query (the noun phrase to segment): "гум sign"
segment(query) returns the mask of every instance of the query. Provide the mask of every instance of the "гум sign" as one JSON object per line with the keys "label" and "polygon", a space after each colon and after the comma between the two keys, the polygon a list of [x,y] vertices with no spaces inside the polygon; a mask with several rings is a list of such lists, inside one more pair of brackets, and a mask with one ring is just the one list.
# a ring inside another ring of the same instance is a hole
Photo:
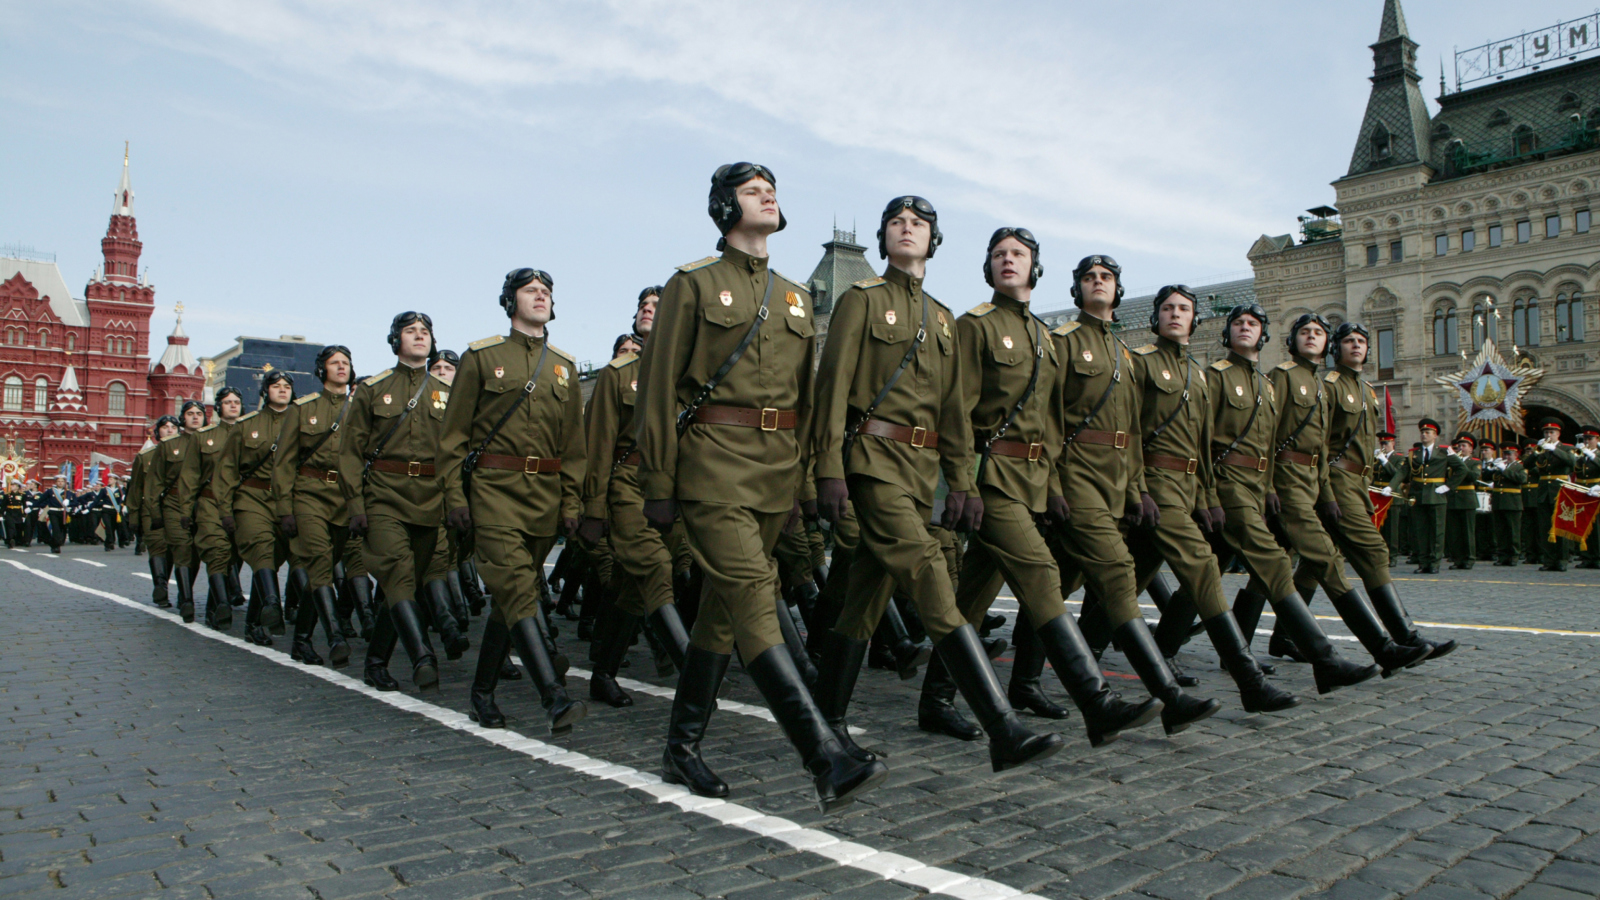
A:
{"label": "\u0433\u0443\u043c sign", "polygon": [[1518,70],[1535,68],[1584,53],[1600,49],[1600,12],[1584,17],[1455,53],[1456,89],[1487,78],[1502,78],[1507,74]]}

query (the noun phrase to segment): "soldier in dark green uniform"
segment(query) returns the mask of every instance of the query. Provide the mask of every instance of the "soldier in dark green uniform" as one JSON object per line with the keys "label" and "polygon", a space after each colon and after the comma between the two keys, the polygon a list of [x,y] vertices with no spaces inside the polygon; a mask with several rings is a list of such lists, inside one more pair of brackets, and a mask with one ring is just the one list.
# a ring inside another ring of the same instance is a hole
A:
{"label": "soldier in dark green uniform", "polygon": [[857,282],[836,302],[817,377],[817,409],[813,427],[819,512],[834,525],[844,521],[847,508],[853,509],[862,536],[849,568],[846,601],[837,623],[823,640],[816,701],[842,743],[862,754],[848,735],[846,712],[873,633],[892,600],[883,583],[893,582],[908,594],[938,655],[926,677],[936,679],[941,668],[961,690],[990,738],[991,767],[997,772],[1055,754],[1065,743],[1059,735],[1035,735],[1023,727],[1003,693],[976,630],[958,611],[941,541],[930,529],[934,498],[941,471],[949,486],[943,520],[953,526],[970,489],[972,441],[957,365],[955,314],[923,291],[926,263],[942,241],[934,208],[923,197],[905,196],[890,201],[880,218],[879,253],[890,261],[882,277]]}
{"label": "soldier in dark green uniform", "polygon": [[1450,447],[1438,445],[1439,424],[1430,418],[1423,418],[1418,424],[1423,446],[1413,450],[1402,474],[1411,506],[1414,538],[1419,563],[1418,574],[1437,574],[1439,557],[1446,534],[1445,518],[1448,495],[1467,478],[1468,472],[1462,458]]}
{"label": "soldier in dark green uniform", "polygon": [[[1388,488],[1392,497],[1399,486],[1398,469],[1395,464],[1402,456],[1396,456],[1396,435],[1380,429],[1376,434],[1377,448],[1372,458],[1371,486],[1378,489]],[[1400,555],[1403,551],[1401,539],[1404,532],[1404,514],[1406,505],[1402,497],[1395,497],[1391,504],[1383,525],[1380,530],[1388,549],[1390,569],[1398,565]]]}
{"label": "soldier in dark green uniform", "polygon": [[514,646],[533,679],[553,734],[565,733],[586,715],[586,705],[568,698],[541,633],[542,568],[560,533],[574,535],[581,510],[580,489],[588,465],[583,433],[582,400],[573,357],[549,343],[548,323],[554,319],[552,276],[535,268],[519,268],[507,274],[498,300],[510,320],[509,335],[485,338],[471,343],[455,376],[440,447],[441,478],[450,526],[470,536],[495,608],[486,622],[470,700],[474,718],[486,728],[505,725],[492,693],[509,647]]}
{"label": "soldier in dark green uniform", "polygon": [[1516,566],[1522,555],[1522,526],[1524,514],[1524,493],[1529,477],[1519,458],[1519,450],[1513,439],[1507,438],[1497,458],[1485,466],[1486,474],[1492,485],[1491,515],[1493,520],[1495,539],[1495,566]]}
{"label": "soldier in dark green uniform", "polygon": [[333,566],[342,556],[349,529],[345,498],[339,484],[342,431],[352,405],[350,386],[355,377],[349,347],[331,344],[317,354],[313,372],[322,383],[322,391],[297,399],[286,412],[271,471],[275,508],[281,531],[291,539],[292,568],[305,570],[307,596],[297,611],[291,657],[312,666],[323,663],[312,644],[314,625],[320,617],[328,640],[331,666],[342,667],[348,663],[350,650],[339,623]]}
{"label": "soldier in dark green uniform", "polygon": [[1498,443],[1486,438],[1478,442],[1479,473],[1477,482],[1478,512],[1474,514],[1475,532],[1475,559],[1482,561],[1492,561],[1496,559],[1495,553],[1496,539],[1494,530],[1492,477],[1489,463],[1498,458],[1500,451]]}
{"label": "soldier in dark green uniform", "polygon": [[[148,552],[148,563],[152,577],[152,603],[157,607],[170,608],[168,587],[170,568],[163,528],[157,525],[155,483],[150,474],[150,468],[157,455],[156,451],[161,442],[180,431],[179,419],[169,414],[158,418],[151,428],[152,442],[138,452],[131,468],[128,506],[135,519],[134,523]],[[25,535],[32,534],[31,504],[25,511]],[[30,539],[24,538],[25,547]]]}
{"label": "soldier in dark green uniform", "polygon": [[241,392],[232,388],[225,388],[218,393],[213,405],[218,418],[195,434],[195,442],[199,452],[191,455],[187,462],[198,470],[190,483],[198,488],[198,495],[192,501],[195,512],[195,540],[198,552],[207,569],[208,589],[205,623],[225,632],[231,627],[235,594],[237,589],[237,565],[241,561],[231,536],[221,525],[222,512],[212,486],[218,461],[227,450],[242,412]]}
{"label": "soldier in dark green uniform", "polygon": [[1481,470],[1481,461],[1473,455],[1476,449],[1476,437],[1468,433],[1460,433],[1453,443],[1453,449],[1462,462],[1464,473],[1461,480],[1446,497],[1445,556],[1451,560],[1450,569],[1469,570],[1474,567],[1477,555],[1476,524],[1478,504],[1478,482]]}
{"label": "soldier in dark green uniform", "polygon": [[1561,419],[1550,417],[1541,423],[1542,440],[1523,458],[1532,482],[1536,477],[1538,481],[1536,520],[1538,545],[1542,548],[1542,564],[1539,571],[1566,572],[1572,542],[1565,538],[1551,538],[1550,533],[1561,483],[1571,479],[1576,463],[1576,457],[1572,447],[1561,442]]}
{"label": "soldier in dark green uniform", "polygon": [[205,407],[200,402],[191,400],[183,403],[180,414],[181,432],[163,440],[151,460],[148,480],[156,499],[152,507],[153,525],[162,529],[178,592],[178,609],[184,622],[194,621],[193,585],[199,560],[194,541],[194,512],[199,493],[199,464],[187,462],[200,452],[195,442],[196,433],[205,425]]}
{"label": "soldier in dark green uniform", "polygon": [[244,562],[252,568],[252,588],[246,611],[246,640],[261,646],[272,646],[271,634],[283,634],[283,607],[280,600],[277,570],[289,558],[288,539],[280,532],[272,501],[270,474],[273,453],[280,436],[284,414],[293,399],[293,381],[287,372],[272,369],[262,376],[258,410],[241,417],[232,439],[228,441],[217,463],[212,483],[224,529],[233,536]]}
{"label": "soldier in dark green uniform", "polygon": [[1544,540],[1550,523],[1546,521],[1543,525],[1539,522],[1538,503],[1541,492],[1538,475],[1532,471],[1530,455],[1537,450],[1537,440],[1530,436],[1524,438],[1521,448],[1521,457],[1527,479],[1522,492],[1524,512],[1522,522],[1522,545],[1518,548],[1524,564],[1541,566]]}
{"label": "soldier in dark green uniform", "polygon": [[729,788],[703,761],[698,748],[735,645],[747,670],[813,778],[819,806],[825,811],[841,808],[888,776],[882,762],[862,762],[848,753],[818,709],[793,662],[776,619],[777,572],[772,553],[781,530],[798,517],[798,499],[809,467],[815,334],[811,298],[804,288],[768,268],[767,238],[786,224],[777,204],[774,175],[763,166],[742,162],[720,167],[712,177],[708,211],[722,233],[723,256],[681,266],[664,287],[652,334],[641,356],[637,416],[644,517],[658,529],[669,529],[679,513],[704,577],[704,588],[672,710],[663,762],[663,778],[703,796],[724,797]]}
{"label": "soldier in dark green uniform", "polygon": [[[1572,481],[1593,491],[1600,483],[1600,428],[1591,425],[1580,428],[1579,433],[1580,444],[1575,448]],[[1595,531],[1591,530],[1584,547],[1577,551],[1579,561],[1575,568],[1586,569],[1600,569],[1600,542],[1597,538]]]}

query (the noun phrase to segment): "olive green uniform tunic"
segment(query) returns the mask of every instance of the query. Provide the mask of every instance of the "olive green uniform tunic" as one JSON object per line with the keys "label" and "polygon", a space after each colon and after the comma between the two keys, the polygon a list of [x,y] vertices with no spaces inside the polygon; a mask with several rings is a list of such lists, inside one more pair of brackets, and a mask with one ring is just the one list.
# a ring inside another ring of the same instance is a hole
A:
{"label": "olive green uniform tunic", "polygon": [[[139,529],[144,538],[145,545],[151,557],[167,557],[167,547],[163,527],[155,527],[156,493],[149,472],[152,460],[156,457],[158,446],[154,444],[138,452],[130,469],[129,508],[134,518],[133,526]],[[34,524],[29,520],[26,527],[31,530]]]}
{"label": "olive green uniform tunic", "polygon": [[1571,478],[1576,462],[1574,451],[1570,445],[1558,444],[1552,451],[1537,447],[1527,454],[1524,461],[1530,475],[1530,485],[1537,477],[1538,487],[1534,495],[1536,508],[1536,539],[1545,566],[1565,567],[1573,543],[1567,538],[1550,539],[1550,531],[1554,517],[1556,501],[1562,482]]}
{"label": "olive green uniform tunic", "polygon": [[348,536],[348,511],[341,485],[340,463],[344,426],[354,400],[348,392],[331,393],[325,390],[295,400],[285,413],[282,436],[272,466],[272,480],[276,514],[281,517],[294,515],[297,533],[291,541],[294,567],[307,570],[309,591],[333,585],[333,565],[343,557]]}
{"label": "olive green uniform tunic", "polygon": [[[1213,414],[1212,453],[1217,494],[1225,513],[1224,535],[1270,601],[1280,601],[1296,592],[1290,561],[1264,521],[1266,495],[1273,489],[1275,445],[1272,439],[1277,427],[1279,399],[1272,383],[1259,371],[1258,364],[1230,351],[1227,358],[1213,363],[1206,369]],[[1231,462],[1221,459],[1230,446],[1250,463]]]}
{"label": "olive green uniform tunic", "polygon": [[194,568],[200,562],[194,540],[194,513],[200,485],[198,459],[200,452],[195,443],[195,432],[181,432],[162,441],[152,458],[147,479],[155,495],[154,515],[161,521],[169,560],[172,566]]}
{"label": "olive green uniform tunic", "polygon": [[1516,565],[1522,554],[1522,524],[1525,513],[1523,493],[1528,481],[1526,469],[1520,461],[1506,462],[1502,459],[1495,462],[1504,464],[1490,466],[1486,470],[1491,486],[1491,504],[1495,538],[1495,560],[1498,565]]}
{"label": "olive green uniform tunic", "polygon": [[[418,586],[446,577],[449,555],[438,539],[443,519],[441,486],[435,467],[446,404],[450,397],[450,385],[428,373],[425,367],[399,366],[363,380],[354,392],[350,411],[341,432],[338,481],[350,515],[367,515],[368,527],[364,548],[367,562],[383,588],[387,604],[414,600]],[[391,431],[372,467],[363,473],[366,456]],[[404,413],[414,397],[417,405],[409,416]]]}
{"label": "olive green uniform tunic", "polygon": [[[576,519],[581,511],[580,492],[589,462],[584,444],[583,403],[572,356],[538,338],[513,330],[507,335],[473,341],[458,366],[438,452],[446,508],[468,507],[472,512],[474,552],[495,607],[491,617],[511,626],[540,610],[542,570],[564,519]],[[488,445],[468,485],[462,475],[467,455],[483,444],[493,426],[513,407],[511,416]],[[523,465],[514,469],[485,465],[491,455],[520,459]],[[531,396],[525,390],[530,380],[536,382]],[[544,460],[559,460],[559,470]]]}
{"label": "olive green uniform tunic", "polygon": [[1446,497],[1446,539],[1447,557],[1462,568],[1471,569],[1477,558],[1476,536],[1478,501],[1478,482],[1481,470],[1481,461],[1473,456],[1462,460],[1465,471],[1462,482],[1454,487]]}
{"label": "olive green uniform tunic", "polygon": [[[1372,523],[1374,508],[1368,488],[1375,472],[1382,470],[1387,481],[1387,469],[1375,457],[1378,431],[1382,413],[1375,390],[1361,379],[1359,372],[1340,365],[1323,376],[1330,414],[1326,447],[1328,478],[1332,496],[1340,507],[1341,518],[1328,530],[1344,556],[1356,571],[1369,593],[1391,582],[1389,544]],[[1306,584],[1312,579],[1297,575],[1297,583]]]}
{"label": "olive green uniform tunic", "polygon": [[1065,613],[1060,570],[1034,518],[1045,511],[1048,497],[1062,494],[1054,462],[1061,451],[1062,377],[1058,349],[1043,323],[1025,304],[996,291],[990,302],[975,307],[957,319],[958,372],[977,454],[1006,420],[1026,390],[1036,362],[1039,372],[1036,387],[1001,440],[1027,445],[1029,453],[1020,457],[993,453],[982,463],[974,488],[986,507],[981,526],[969,541],[956,587],[958,608],[968,623],[979,625],[1003,583],[1009,584],[1035,628]]}
{"label": "olive green uniform tunic", "polygon": [[[859,549],[851,561],[845,604],[834,630],[854,640],[869,640],[893,593],[885,584],[897,584],[914,603],[926,631],[934,643],[966,622],[957,609],[942,544],[930,525],[940,472],[955,492],[970,489],[973,443],[957,370],[955,314],[923,291],[923,279],[890,266],[882,277],[857,282],[836,302],[817,377],[817,407],[813,436],[817,478],[846,479],[860,534]],[[845,460],[843,444],[847,430],[857,426],[916,341],[920,330],[924,339],[888,393],[872,412],[873,422],[912,430],[899,438],[858,432]]]}
{"label": "olive green uniform tunic", "polygon": [[195,507],[195,540],[199,554],[209,573],[225,574],[234,570],[241,558],[232,538],[221,525],[222,514],[213,485],[218,464],[238,428],[237,420],[233,422],[218,422],[196,431],[196,443],[200,452],[191,458],[190,463],[199,466],[198,486],[199,492]]}
{"label": "olive green uniform tunic", "polygon": [[[746,661],[783,642],[776,617],[777,570],[772,555],[779,534],[800,495],[803,475],[809,469],[815,335],[810,295],[797,284],[770,270],[766,261],[730,247],[720,256],[681,266],[664,287],[651,336],[641,356],[638,439],[642,456],[639,472],[645,500],[677,499],[692,550],[705,575],[705,587],[690,641],[702,650],[726,655],[736,644]],[[679,438],[676,418],[739,344],[755,320],[769,277],[774,279],[766,321],[741,358],[707,401],[706,406],[773,411],[758,414],[775,422],[793,413],[794,428],[773,428],[695,422]]]}
{"label": "olive green uniform tunic", "polygon": [[289,557],[288,541],[279,531],[271,489],[270,470],[274,446],[279,438],[285,413],[263,404],[262,408],[239,418],[233,437],[220,455],[212,485],[222,515],[231,515],[235,521],[235,542],[241,556],[252,570],[276,571]]}
{"label": "olive green uniform tunic", "polygon": [[1467,470],[1461,458],[1446,451],[1442,444],[1436,444],[1431,448],[1420,448],[1413,451],[1403,464],[1402,479],[1406,487],[1413,524],[1413,539],[1419,566],[1423,568],[1436,568],[1444,544],[1446,497],[1435,490],[1442,485],[1452,490],[1466,478]]}

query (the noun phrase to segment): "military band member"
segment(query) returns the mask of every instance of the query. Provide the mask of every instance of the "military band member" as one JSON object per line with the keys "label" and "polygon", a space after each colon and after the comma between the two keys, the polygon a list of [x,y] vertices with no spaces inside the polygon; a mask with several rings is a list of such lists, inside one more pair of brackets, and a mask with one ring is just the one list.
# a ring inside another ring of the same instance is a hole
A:
{"label": "military band member", "polygon": [[541,633],[541,571],[559,533],[574,534],[580,510],[579,491],[586,469],[581,397],[573,357],[549,343],[548,323],[555,319],[552,276],[540,270],[519,267],[504,278],[499,301],[510,321],[509,333],[472,342],[462,359],[452,386],[439,449],[442,485],[450,525],[463,535],[469,532],[494,608],[485,625],[470,699],[473,717],[484,727],[503,727],[504,721],[492,694],[509,648],[514,647],[533,680],[554,735],[566,732],[587,714],[584,703],[568,698]]}
{"label": "military band member", "polygon": [[1531,484],[1536,477],[1538,482],[1536,517],[1538,546],[1542,548],[1542,564],[1539,571],[1566,572],[1572,542],[1565,538],[1551,538],[1550,533],[1561,483],[1571,479],[1576,463],[1576,456],[1572,447],[1561,442],[1562,423],[1559,418],[1549,417],[1541,423],[1542,440],[1524,458]]}
{"label": "military band member", "polygon": [[104,549],[109,552],[116,548],[119,536],[123,510],[121,504],[119,481],[116,475],[109,475],[100,490],[94,494],[92,512],[103,532]]}
{"label": "military band member", "polygon": [[178,591],[180,615],[186,623],[194,620],[193,585],[199,560],[194,541],[194,515],[200,487],[200,467],[194,457],[200,453],[195,435],[205,425],[206,413],[202,402],[190,400],[183,403],[180,413],[181,432],[163,440],[150,465],[149,481],[157,499],[153,507],[154,524],[162,528]]}
{"label": "military band member", "polygon": [[848,572],[847,596],[837,623],[823,639],[815,699],[842,743],[862,757],[869,756],[850,739],[845,715],[872,635],[892,600],[885,583],[897,584],[910,598],[938,655],[926,678],[950,678],[960,689],[990,739],[991,765],[996,772],[1054,755],[1065,743],[1058,734],[1036,735],[1023,726],[1003,693],[977,632],[958,611],[941,540],[929,526],[941,471],[950,489],[944,504],[944,523],[954,525],[971,487],[972,441],[959,375],[954,313],[923,291],[926,263],[942,241],[934,208],[923,197],[905,196],[891,200],[880,218],[879,253],[890,261],[882,277],[856,282],[836,303],[818,373],[813,437],[819,513],[836,526],[852,508],[861,535]]}
{"label": "military band member", "polygon": [[246,610],[246,640],[261,646],[272,646],[271,634],[283,634],[283,612],[276,570],[289,558],[288,539],[280,532],[273,504],[270,471],[284,416],[293,398],[293,378],[284,370],[271,370],[262,376],[258,410],[241,417],[217,464],[211,485],[221,514],[221,525],[233,538],[242,558],[252,570],[252,588]]}
{"label": "military band member", "polygon": [[[1600,428],[1590,425],[1579,429],[1580,444],[1575,448],[1572,480],[1593,492],[1600,483]],[[1584,547],[1576,550],[1579,560],[1575,568],[1586,569],[1600,569],[1600,540],[1596,540],[1596,533],[1592,530]]]}
{"label": "military band member", "polygon": [[1414,541],[1418,558],[1418,574],[1438,574],[1438,562],[1446,537],[1447,499],[1469,474],[1462,457],[1457,455],[1453,447],[1438,444],[1439,423],[1424,417],[1419,423],[1421,446],[1414,449],[1402,473],[1414,522]]}
{"label": "military band member", "polygon": [[1403,551],[1402,540],[1406,532],[1406,504],[1403,496],[1397,496],[1401,487],[1398,465],[1404,460],[1404,455],[1396,453],[1396,436],[1391,432],[1380,430],[1376,434],[1377,448],[1373,455],[1373,470],[1370,476],[1371,486],[1378,489],[1387,488],[1394,498],[1380,530],[1388,549],[1389,565],[1392,569],[1398,565],[1400,555]]}
{"label": "military band member", "polygon": [[1492,562],[1495,558],[1495,537],[1492,511],[1493,495],[1490,463],[1499,458],[1500,450],[1498,442],[1485,438],[1478,441],[1477,451],[1479,471],[1474,498],[1478,504],[1478,512],[1474,514],[1475,536],[1475,560]]}
{"label": "military band member", "polygon": [[12,480],[6,486],[4,500],[4,522],[6,545],[9,550],[19,545],[26,546],[26,542],[23,537],[26,521],[25,515],[26,501],[20,480]]}
{"label": "military band member", "polygon": [[663,761],[663,778],[702,796],[725,797],[729,788],[702,760],[699,748],[733,649],[738,648],[747,670],[811,775],[821,810],[837,810],[888,776],[882,762],[862,762],[849,754],[821,714],[795,666],[776,619],[777,573],[772,554],[781,530],[798,516],[798,500],[809,464],[815,339],[812,300],[804,288],[768,268],[767,238],[786,224],[777,202],[774,176],[766,167],[742,162],[720,167],[712,176],[707,209],[721,233],[722,256],[684,265],[666,283],[640,364],[639,465],[646,520],[663,531],[680,515],[696,559],[704,573],[704,588],[672,709]]}
{"label": "military band member", "polygon": [[316,357],[313,372],[322,384],[322,391],[298,398],[285,412],[280,440],[271,466],[274,506],[280,529],[290,540],[292,569],[305,570],[307,595],[297,610],[291,657],[314,666],[322,663],[312,644],[314,625],[320,617],[329,642],[330,665],[340,668],[348,663],[350,651],[339,622],[337,593],[334,586],[334,565],[342,558],[348,536],[348,512],[340,482],[340,463],[344,425],[352,409],[350,386],[355,378],[349,349],[341,345],[325,346]]}
{"label": "military band member", "polygon": [[[65,476],[58,475],[54,480],[52,488],[40,492],[35,502],[35,508],[41,512],[39,523],[45,543],[49,544],[52,554],[59,554],[62,546],[66,539],[66,528],[70,509],[75,497],[68,488]],[[191,614],[185,621],[192,620],[192,602],[190,608]]]}
{"label": "military band member", "polygon": [[227,450],[241,416],[242,404],[240,392],[232,388],[223,388],[212,403],[217,419],[196,432],[193,441],[196,452],[189,454],[185,462],[193,471],[180,481],[194,494],[184,496],[185,508],[194,509],[195,541],[197,553],[207,570],[208,588],[205,621],[210,627],[225,631],[230,628],[236,591],[238,554],[232,538],[222,526],[222,515],[213,486],[217,463]]}
{"label": "military band member", "polygon": [[1524,563],[1531,565],[1542,565],[1544,545],[1549,523],[1540,524],[1538,507],[1541,488],[1538,475],[1533,471],[1531,455],[1536,451],[1539,438],[1529,435],[1522,440],[1521,457],[1528,480],[1523,489],[1522,545],[1519,549]]}
{"label": "military band member", "polygon": [[1520,452],[1514,438],[1507,438],[1495,459],[1484,462],[1484,477],[1491,483],[1491,516],[1493,528],[1493,557],[1495,566],[1517,566],[1522,550],[1522,524],[1524,513],[1523,495],[1528,479],[1526,471],[1519,459]]}
{"label": "military band member", "polygon": [[1475,563],[1477,554],[1476,540],[1477,494],[1481,468],[1480,460],[1473,455],[1476,450],[1476,437],[1463,431],[1453,442],[1453,450],[1462,461],[1463,471],[1462,479],[1445,498],[1446,502],[1445,520],[1446,555],[1451,561],[1450,569],[1472,569]]}

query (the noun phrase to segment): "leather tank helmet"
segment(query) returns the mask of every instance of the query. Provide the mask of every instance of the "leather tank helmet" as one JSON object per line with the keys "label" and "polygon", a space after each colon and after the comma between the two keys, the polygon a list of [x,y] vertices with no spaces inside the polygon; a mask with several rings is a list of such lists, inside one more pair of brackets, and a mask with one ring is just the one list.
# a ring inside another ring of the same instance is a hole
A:
{"label": "leather tank helmet", "polygon": [[[1165,300],[1174,295],[1183,296],[1190,300],[1193,307],[1193,314],[1189,330],[1191,336],[1195,333],[1200,319],[1200,313],[1199,302],[1193,289],[1186,285],[1180,284],[1164,285],[1157,293],[1151,309],[1149,321],[1149,330],[1159,336],[1159,315],[1162,304]],[[1118,281],[1119,298],[1121,293],[1120,275]]]}
{"label": "leather tank helmet", "polygon": [[1339,349],[1343,339],[1352,334],[1359,334],[1368,341],[1368,356],[1372,353],[1370,332],[1364,324],[1357,322],[1344,322],[1335,329],[1330,339],[1329,346],[1329,357],[1336,362],[1339,356]]}
{"label": "leather tank helmet", "polygon": [[356,377],[353,367],[353,357],[349,348],[343,345],[327,345],[319,352],[315,360],[313,372],[315,378],[319,381],[327,381],[327,363],[335,354],[343,354],[351,363],[350,382],[354,382]]}
{"label": "leather tank helmet", "polygon": [[406,327],[416,322],[420,322],[428,329],[430,340],[427,365],[431,365],[437,359],[437,347],[432,320],[427,314],[414,311],[407,311],[396,315],[392,321],[387,340],[392,351],[398,354],[399,350],[401,334]]}
{"label": "leather tank helmet", "polygon": [[886,259],[888,255],[885,236],[886,224],[903,210],[909,210],[930,225],[931,233],[926,258],[931,259],[944,239],[938,225],[938,214],[929,201],[919,196],[905,195],[891,200],[884,210],[880,218],[880,226],[877,232],[878,246],[881,258]]}
{"label": "leather tank helmet", "polygon": [[260,403],[265,405],[269,387],[279,382],[287,382],[290,387],[290,401],[295,397],[293,378],[285,371],[280,369],[276,369],[265,373],[262,377],[258,395]]}
{"label": "leather tank helmet", "polygon": [[[737,188],[745,183],[758,177],[764,179],[776,189],[776,176],[765,166],[748,162],[738,162],[721,166],[712,175],[708,203],[708,213],[724,237],[718,240],[717,248],[719,252],[726,249],[725,235],[735,227],[742,217],[742,210],[737,197]],[[780,216],[777,231],[783,231],[787,223],[780,206]]]}
{"label": "leather tank helmet", "polygon": [[508,272],[504,279],[499,301],[508,318],[512,318],[515,312],[517,291],[536,280],[540,281],[552,292],[549,322],[556,318],[554,307],[553,288],[553,278],[548,272],[530,267],[523,267]]}
{"label": "leather tank helmet", "polygon": [[202,425],[206,417],[206,406],[201,400],[185,400],[180,407],[179,418],[180,427],[183,427],[182,420],[191,409],[199,410],[202,414]]}
{"label": "leather tank helmet", "polygon": [[1040,259],[1040,244],[1029,229],[1017,227],[1003,227],[996,230],[989,240],[983,264],[983,273],[985,281],[992,288],[994,284],[990,261],[994,248],[1006,238],[1013,238],[1029,249],[1032,258],[1029,281],[1029,289],[1035,288],[1044,271]]}
{"label": "leather tank helmet", "polygon": [[1326,338],[1324,353],[1325,357],[1335,345],[1332,338],[1333,330],[1326,318],[1316,313],[1304,313],[1295,319],[1285,339],[1285,343],[1287,351],[1291,357],[1298,356],[1296,348],[1296,338],[1300,330],[1309,324],[1318,324],[1322,329]]}
{"label": "leather tank helmet", "polygon": [[231,387],[224,387],[215,395],[213,405],[213,411],[220,418],[221,403],[230,395],[239,398],[242,406],[243,402],[243,397],[242,392],[235,388]]}
{"label": "leather tank helmet", "polygon": [[1106,255],[1101,254],[1084,257],[1074,270],[1070,293],[1077,307],[1082,308],[1083,304],[1079,283],[1084,274],[1097,265],[1108,270],[1114,275],[1117,286],[1112,306],[1115,310],[1122,301],[1124,294],[1121,267],[1114,259]]}
{"label": "leather tank helmet", "polygon": [[1270,336],[1268,327],[1270,322],[1268,315],[1259,303],[1235,305],[1229,312],[1225,321],[1221,338],[1222,345],[1231,349],[1231,326],[1235,320],[1244,315],[1249,315],[1256,319],[1261,325],[1262,331],[1254,349],[1259,352],[1267,343]]}

